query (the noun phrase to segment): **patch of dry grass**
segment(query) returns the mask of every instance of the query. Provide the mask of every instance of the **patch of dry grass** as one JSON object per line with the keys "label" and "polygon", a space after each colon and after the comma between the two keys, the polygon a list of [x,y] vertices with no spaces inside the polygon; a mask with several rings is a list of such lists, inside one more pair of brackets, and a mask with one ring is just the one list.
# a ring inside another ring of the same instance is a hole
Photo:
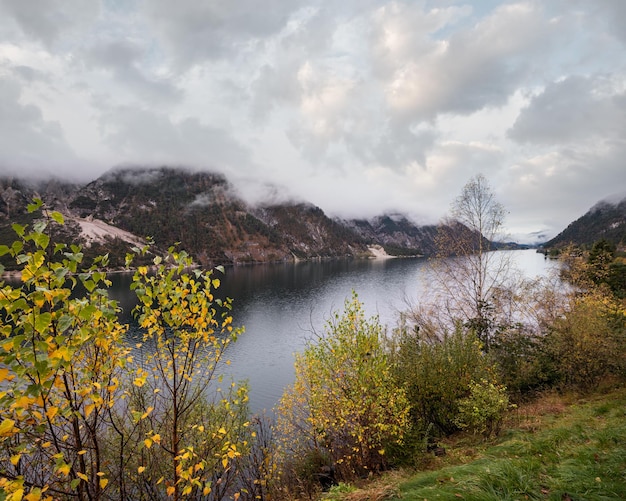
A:
{"label": "patch of dry grass", "polygon": [[399,484],[409,478],[406,473],[398,471],[390,471],[379,477],[369,481],[358,490],[349,494],[345,497],[345,501],[382,501],[390,499],[396,499],[400,495]]}

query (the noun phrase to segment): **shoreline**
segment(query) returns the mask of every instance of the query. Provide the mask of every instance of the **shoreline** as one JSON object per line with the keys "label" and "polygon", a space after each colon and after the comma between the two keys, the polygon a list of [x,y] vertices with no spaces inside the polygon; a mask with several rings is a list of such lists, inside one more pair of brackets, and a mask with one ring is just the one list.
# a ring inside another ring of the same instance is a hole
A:
{"label": "shoreline", "polygon": [[[332,260],[351,259],[383,260],[405,258],[420,258],[425,257],[420,255],[412,256],[399,256],[388,254],[381,245],[375,244],[367,247],[369,253],[357,255],[333,256],[314,256],[306,258],[301,258],[292,253],[293,259],[289,260],[271,261],[259,261],[220,263],[212,264],[206,267],[207,270],[214,269],[220,266],[225,267],[244,267],[260,265],[288,263],[296,263],[320,261]],[[0,281],[8,280],[13,281],[21,280],[21,271],[13,270],[0,273]],[[136,271],[137,267],[132,267],[125,269],[105,269],[97,270],[108,274],[130,274]],[[194,263],[193,268],[204,268],[200,263]],[[154,268],[150,264],[148,268]]]}

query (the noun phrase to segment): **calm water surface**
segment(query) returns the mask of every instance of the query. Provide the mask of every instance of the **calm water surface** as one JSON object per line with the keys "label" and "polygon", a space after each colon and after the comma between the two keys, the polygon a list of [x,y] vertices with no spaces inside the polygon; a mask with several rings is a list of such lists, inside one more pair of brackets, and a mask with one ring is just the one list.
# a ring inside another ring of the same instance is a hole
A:
{"label": "calm water surface", "polygon": [[[379,315],[381,322],[391,328],[396,324],[398,312],[406,308],[406,297],[415,303],[428,285],[428,261],[424,259],[388,259],[384,260],[350,260],[259,265],[226,269],[221,288],[234,302],[233,315],[235,324],[245,326],[245,333],[227,350],[231,364],[224,372],[233,376],[236,380],[247,379],[250,387],[250,403],[252,411],[269,410],[278,402],[285,386],[291,383],[294,377],[294,353],[301,350],[314,331],[322,332],[333,311],[342,309],[344,302],[355,289],[368,315]],[[533,250],[510,251],[518,268],[528,277],[543,275],[557,266]],[[127,275],[111,275],[114,284],[110,294],[119,301],[125,312],[129,312],[134,303],[134,294],[127,289],[132,279]]]}

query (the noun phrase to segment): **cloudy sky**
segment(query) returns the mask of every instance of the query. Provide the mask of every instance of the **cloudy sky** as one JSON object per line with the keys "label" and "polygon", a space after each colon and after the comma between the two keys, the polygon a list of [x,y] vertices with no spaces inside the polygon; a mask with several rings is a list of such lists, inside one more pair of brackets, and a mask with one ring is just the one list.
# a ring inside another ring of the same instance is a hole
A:
{"label": "cloudy sky", "polygon": [[412,1],[338,0],[0,0],[0,174],[52,174],[87,182],[116,165],[170,165],[222,171],[252,200],[276,194],[309,200],[334,216],[371,216],[392,210],[408,213],[422,223],[439,220],[471,175],[483,173],[509,212],[508,226],[513,235],[542,231],[552,236],[601,199],[626,190],[626,0],[418,0]]}

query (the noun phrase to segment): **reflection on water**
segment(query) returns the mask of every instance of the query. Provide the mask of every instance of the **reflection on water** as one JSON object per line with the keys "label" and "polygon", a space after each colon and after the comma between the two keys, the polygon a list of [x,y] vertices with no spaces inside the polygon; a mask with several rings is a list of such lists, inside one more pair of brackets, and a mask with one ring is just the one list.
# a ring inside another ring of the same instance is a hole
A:
{"label": "reflection on water", "polygon": [[[273,407],[280,397],[285,386],[293,381],[293,354],[302,349],[306,340],[311,338],[313,331],[322,331],[332,311],[340,309],[353,290],[357,292],[368,315],[379,315],[381,322],[391,328],[395,325],[399,311],[405,308],[405,297],[416,301],[427,287],[428,263],[427,259],[390,259],[386,260],[354,260],[265,265],[227,269],[222,286],[228,295],[234,299],[234,317],[237,324],[245,326],[246,331],[230,349],[231,369],[236,378],[248,378],[250,386],[252,410]],[[516,265],[525,276],[532,277],[545,274],[557,265],[532,250],[524,251],[512,251]]]}

